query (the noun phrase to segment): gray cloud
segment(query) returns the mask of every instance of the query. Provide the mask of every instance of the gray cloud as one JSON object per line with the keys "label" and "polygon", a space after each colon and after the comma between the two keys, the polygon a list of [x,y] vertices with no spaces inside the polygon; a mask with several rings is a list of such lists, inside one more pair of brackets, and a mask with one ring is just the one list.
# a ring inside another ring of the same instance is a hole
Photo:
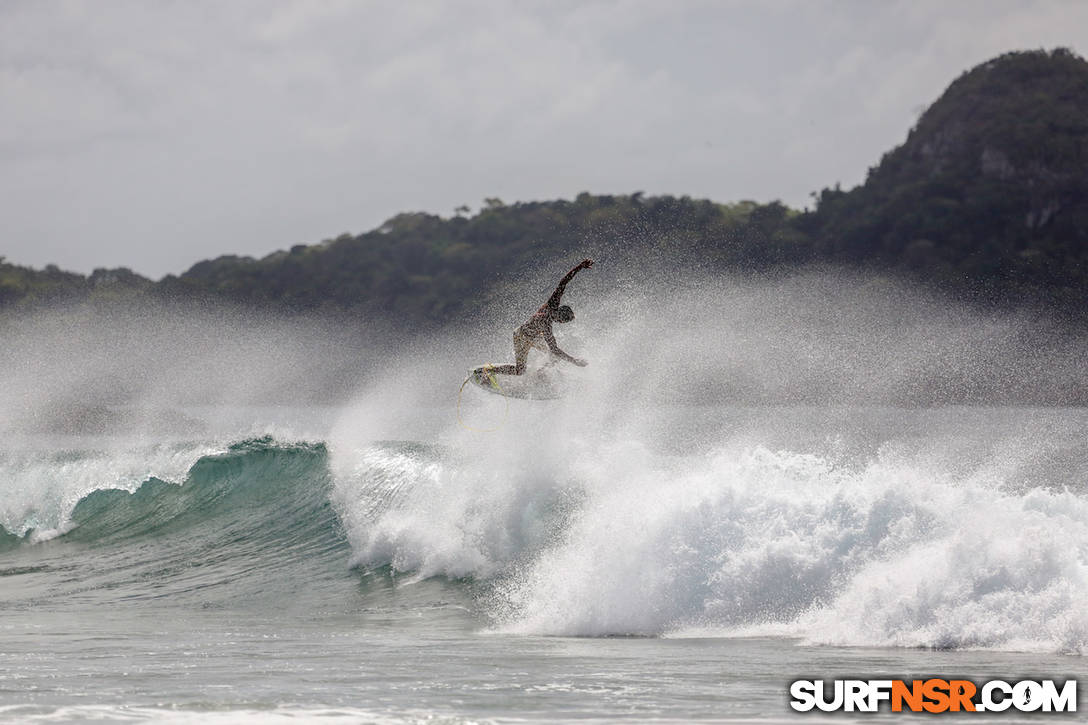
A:
{"label": "gray cloud", "polygon": [[1082,53],[1088,48],[1088,5],[1075,2],[620,2],[286,2],[7,2],[0,7],[0,253],[19,263],[74,268],[123,265],[157,276],[219,253],[255,254],[374,226],[400,210],[448,213],[457,205],[496,195],[508,200],[570,197],[581,191],[691,194],[722,200],[779,198],[802,207],[811,191],[836,182],[856,184],[957,74],[972,65],[1006,50],[1067,45]]}

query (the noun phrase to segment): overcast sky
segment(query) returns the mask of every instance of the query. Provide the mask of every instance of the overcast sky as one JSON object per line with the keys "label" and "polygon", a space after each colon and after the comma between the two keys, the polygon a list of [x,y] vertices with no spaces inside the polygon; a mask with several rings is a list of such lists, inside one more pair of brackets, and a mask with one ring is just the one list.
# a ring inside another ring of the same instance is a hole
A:
{"label": "overcast sky", "polygon": [[153,277],[180,272],[198,260],[227,253],[260,255],[293,245],[369,230],[397,212],[421,210],[448,216],[462,203],[476,209],[485,196],[511,201],[572,198],[580,192],[693,195],[721,201],[778,199],[802,208],[813,191],[832,184],[857,185],[885,151],[902,141],[919,114],[960,72],[1006,50],[1064,46],[1088,54],[1088,2],[971,1],[685,2],[654,0],[442,2],[113,0],[0,2],[0,254],[17,263],[88,271],[99,266],[127,266]]}

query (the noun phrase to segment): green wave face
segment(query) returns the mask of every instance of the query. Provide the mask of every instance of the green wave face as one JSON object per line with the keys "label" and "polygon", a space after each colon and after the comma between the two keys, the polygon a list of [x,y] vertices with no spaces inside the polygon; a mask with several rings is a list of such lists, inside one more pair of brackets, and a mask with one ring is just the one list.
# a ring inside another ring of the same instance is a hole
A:
{"label": "green wave face", "polygon": [[79,501],[72,513],[73,528],[64,537],[70,540],[102,544],[140,536],[155,536],[206,525],[224,519],[263,532],[260,536],[276,538],[313,524],[310,517],[321,512],[329,485],[325,447],[321,444],[276,445],[270,437],[235,443],[225,454],[200,458],[191,468],[182,486],[151,478],[132,493],[116,489],[95,491]]}
{"label": "green wave face", "polygon": [[80,499],[71,514],[68,532],[50,541],[34,545],[5,531],[0,543],[19,566],[0,567],[0,575],[18,573],[0,595],[0,605],[41,601],[78,604],[169,598],[181,603],[196,599],[201,606],[227,606],[260,597],[284,603],[302,580],[311,588],[343,577],[348,555],[340,523],[329,502],[330,477],[324,444],[279,444],[267,437],[233,444],[225,453],[199,458],[180,485],[151,477],[131,493],[117,489],[97,490]]}

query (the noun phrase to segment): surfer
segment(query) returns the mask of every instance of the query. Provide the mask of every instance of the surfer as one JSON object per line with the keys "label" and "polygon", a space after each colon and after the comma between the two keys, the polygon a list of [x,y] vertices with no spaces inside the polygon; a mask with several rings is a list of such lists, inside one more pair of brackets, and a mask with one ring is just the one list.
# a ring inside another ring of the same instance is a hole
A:
{"label": "surfer", "polygon": [[[567,323],[574,319],[573,310],[567,305],[560,305],[561,299],[567,285],[580,270],[592,267],[594,262],[587,258],[572,269],[563,277],[549,299],[522,325],[513,332],[513,339],[516,363],[489,367],[490,373],[522,375],[526,368],[526,362],[530,348],[545,349],[555,356],[579,366],[586,367],[587,361],[569,355],[558,347],[552,328],[552,322]],[[547,347],[542,347],[545,342]]]}

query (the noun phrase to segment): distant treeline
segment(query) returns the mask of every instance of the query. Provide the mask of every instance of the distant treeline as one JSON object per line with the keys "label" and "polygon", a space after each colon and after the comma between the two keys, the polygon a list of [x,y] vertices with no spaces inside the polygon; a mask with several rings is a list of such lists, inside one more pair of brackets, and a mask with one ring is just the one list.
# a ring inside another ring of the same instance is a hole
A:
{"label": "distant treeline", "polygon": [[152,282],[126,269],[98,270],[88,277],[56,269],[34,270],[0,261],[0,305],[19,308],[54,302],[127,303],[146,299],[224,301],[274,310],[393,315],[410,324],[443,324],[478,306],[490,287],[508,275],[549,261],[556,267],[587,254],[660,260],[710,271],[781,272],[816,263],[859,267],[911,279],[994,306],[1034,305],[1088,323],[1088,62],[1067,50],[1009,53],[966,72],[923,114],[904,144],[887,153],[861,186],[849,191],[831,187],[814,194],[814,208],[800,212],[778,202],[722,204],[688,197],[580,194],[572,201],[505,203],[491,198],[471,217],[465,208],[448,218],[422,213],[400,214],[373,231],[295,247],[260,258],[226,256],[198,263],[183,274]]}

